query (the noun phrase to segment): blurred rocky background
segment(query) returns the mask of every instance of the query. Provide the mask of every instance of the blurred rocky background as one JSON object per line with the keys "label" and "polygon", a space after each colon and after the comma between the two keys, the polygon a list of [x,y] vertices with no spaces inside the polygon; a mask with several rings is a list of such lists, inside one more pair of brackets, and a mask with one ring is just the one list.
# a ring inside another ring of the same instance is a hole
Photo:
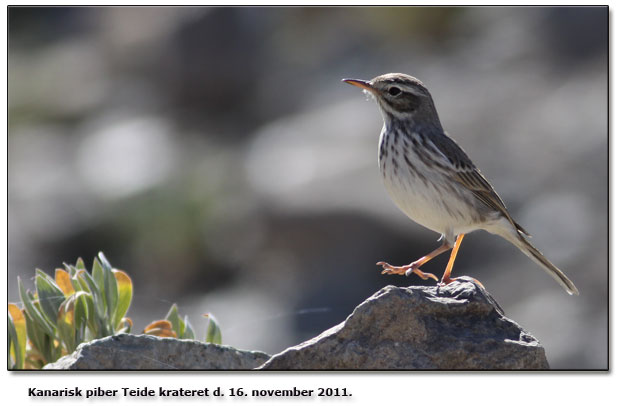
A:
{"label": "blurred rocky background", "polygon": [[[541,341],[553,369],[607,369],[608,244],[607,8],[438,8],[118,8],[9,8],[9,13],[9,261],[8,265],[9,301],[19,301],[15,281],[19,274],[31,286],[35,267],[53,273],[54,268],[82,256],[89,263],[99,250],[134,279],[135,295],[130,312],[137,333],[151,320],[162,318],[173,301],[188,316],[201,339],[205,333],[204,312],[214,312],[222,326],[224,343],[240,348],[276,353],[342,321],[364,299],[386,285],[424,284],[420,279],[380,275],[375,261],[406,264],[437,247],[437,235],[409,221],[388,199],[377,171],[377,141],[382,122],[376,106],[356,89],[340,82],[341,77],[369,79],[385,72],[404,72],[419,77],[431,90],[445,128],[459,142],[494,185],[518,221],[534,236],[533,242],[575,281],[582,295],[571,298],[535,264],[503,240],[480,231],[465,238],[453,274],[479,278],[510,316]],[[448,255],[423,266],[423,270],[441,275]]]}

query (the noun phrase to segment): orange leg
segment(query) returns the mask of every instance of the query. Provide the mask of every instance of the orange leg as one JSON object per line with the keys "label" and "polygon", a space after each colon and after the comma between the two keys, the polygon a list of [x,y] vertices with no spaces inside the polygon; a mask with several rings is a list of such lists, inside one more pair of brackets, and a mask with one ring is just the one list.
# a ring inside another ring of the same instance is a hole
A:
{"label": "orange leg", "polygon": [[441,281],[439,285],[443,286],[448,284],[457,279],[455,278],[450,278],[451,273],[457,254],[465,234],[459,234],[455,242],[445,271],[442,277]]}
{"label": "orange leg", "polygon": [[394,266],[382,261],[378,262],[377,265],[383,266],[382,274],[393,274],[410,276],[413,272],[424,280],[432,278],[438,282],[438,278],[433,274],[420,271],[420,266],[421,266],[442,253],[450,249],[452,247],[445,241],[440,247],[416,261],[404,266]]}

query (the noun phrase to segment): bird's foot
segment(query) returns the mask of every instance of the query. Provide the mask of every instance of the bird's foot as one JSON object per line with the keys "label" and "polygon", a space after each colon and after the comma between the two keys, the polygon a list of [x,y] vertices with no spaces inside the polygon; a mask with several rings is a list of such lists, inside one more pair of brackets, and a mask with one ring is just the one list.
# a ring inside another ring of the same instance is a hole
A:
{"label": "bird's foot", "polygon": [[412,267],[410,265],[400,266],[393,266],[383,261],[380,261],[375,265],[382,266],[383,270],[382,270],[381,274],[396,275],[405,275],[406,271]]}
{"label": "bird's foot", "polygon": [[[462,279],[460,278],[452,278],[448,277],[446,278],[442,278],[442,280],[437,284],[439,287],[443,287],[457,280]],[[485,289],[484,285],[478,280],[474,278],[470,277],[463,277],[466,279],[471,279],[478,285],[482,288]]]}
{"label": "bird's foot", "polygon": [[413,273],[417,275],[424,280],[431,278],[437,281],[439,280],[434,274],[422,272],[419,268],[419,265],[412,263],[408,265],[400,266],[393,266],[385,262],[381,261],[376,264],[383,267],[383,269],[381,273],[391,275],[402,275],[409,276]]}
{"label": "bird's foot", "polygon": [[457,280],[459,278],[452,278],[446,277],[448,278],[442,278],[441,281],[439,281],[437,285],[440,287],[443,287]]}

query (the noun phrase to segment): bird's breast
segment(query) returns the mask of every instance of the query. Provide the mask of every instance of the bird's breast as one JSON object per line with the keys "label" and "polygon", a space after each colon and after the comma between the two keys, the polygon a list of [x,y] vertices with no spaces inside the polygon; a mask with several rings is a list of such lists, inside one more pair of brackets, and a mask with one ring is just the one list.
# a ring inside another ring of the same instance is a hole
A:
{"label": "bird's breast", "polygon": [[413,147],[413,142],[401,133],[394,133],[390,134],[382,131],[378,155],[379,168],[387,191],[397,207],[411,219],[421,225],[436,232],[447,235],[469,230],[475,222],[468,208],[473,198],[468,191],[458,188],[439,171],[432,167],[428,167],[418,155],[419,151]]}

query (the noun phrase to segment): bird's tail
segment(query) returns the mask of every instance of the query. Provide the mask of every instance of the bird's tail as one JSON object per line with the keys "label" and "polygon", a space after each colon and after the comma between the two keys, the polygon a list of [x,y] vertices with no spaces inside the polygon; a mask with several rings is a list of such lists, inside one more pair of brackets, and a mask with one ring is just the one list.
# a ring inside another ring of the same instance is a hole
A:
{"label": "bird's tail", "polygon": [[509,241],[517,247],[526,255],[539,265],[553,278],[571,295],[579,295],[578,290],[572,281],[559,269],[553,264],[520,233],[518,232],[514,235],[509,233],[504,235],[505,234],[500,233],[503,237]]}

